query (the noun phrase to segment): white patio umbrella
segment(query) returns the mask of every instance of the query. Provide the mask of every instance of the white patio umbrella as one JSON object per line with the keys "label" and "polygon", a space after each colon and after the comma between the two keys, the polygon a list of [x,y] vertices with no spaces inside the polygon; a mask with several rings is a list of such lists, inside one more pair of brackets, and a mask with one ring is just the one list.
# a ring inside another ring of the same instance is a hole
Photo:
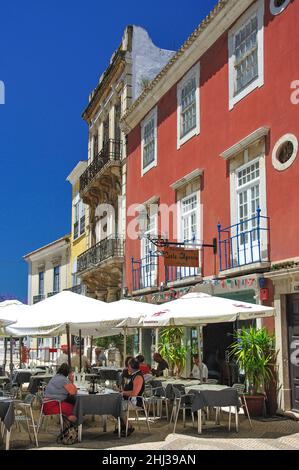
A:
{"label": "white patio umbrella", "polygon": [[69,326],[69,333],[77,335],[81,329],[81,335],[105,336],[118,333],[111,329],[111,325],[104,325],[101,323],[102,315],[105,319],[111,310],[109,305],[110,304],[68,291],[63,291],[29,307],[28,313],[18,320],[16,324],[6,328],[6,332],[14,336],[37,336],[41,337],[52,336],[56,336],[64,333],[67,325]]}
{"label": "white patio umbrella", "polygon": [[212,323],[233,322],[237,320],[245,320],[273,316],[275,311],[273,308],[224,298],[212,296],[202,293],[190,293],[178,299],[156,307],[155,311],[139,318],[139,322],[133,319],[129,319],[119,324],[118,327],[126,325],[128,327],[138,326],[147,327],[184,326],[198,326]]}
{"label": "white patio umbrella", "polygon": [[6,331],[6,327],[10,325],[14,324],[28,313],[29,306],[24,304],[18,300],[14,299],[15,300],[7,300],[0,303],[0,336],[5,337],[4,350],[4,368],[6,364],[7,342],[6,337],[10,337],[10,368],[12,373],[13,367],[13,354],[12,339],[12,335]]}
{"label": "white patio umbrella", "polygon": [[[140,318],[144,316],[153,314],[156,310],[157,306],[152,304],[125,299],[121,299],[121,300],[113,302],[110,304],[112,311],[110,319],[107,321],[113,321],[115,328],[119,323],[123,324],[124,332],[124,356],[126,356],[126,339],[128,331],[127,326],[131,323],[135,325],[139,322]],[[140,329],[139,332],[139,351],[143,350],[142,349],[142,337]]]}
{"label": "white patio umbrella", "polygon": [[[15,323],[27,313],[29,306],[24,304],[17,300],[7,300],[0,303],[0,326],[1,328]],[[5,329],[1,333],[3,337]]]}

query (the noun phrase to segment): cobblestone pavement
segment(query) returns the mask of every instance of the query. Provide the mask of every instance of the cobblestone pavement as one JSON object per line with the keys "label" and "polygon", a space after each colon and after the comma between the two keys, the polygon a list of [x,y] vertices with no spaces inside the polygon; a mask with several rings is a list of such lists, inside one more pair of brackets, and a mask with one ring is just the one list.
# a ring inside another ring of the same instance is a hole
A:
{"label": "cobblestone pavement", "polygon": [[[129,437],[120,439],[113,434],[114,426],[114,419],[108,419],[107,433],[103,432],[101,417],[94,419],[88,417],[85,421],[83,427],[83,442],[70,446],[57,446],[56,439],[59,430],[56,418],[50,418],[47,430],[42,430],[39,435],[39,449],[66,449],[73,450],[77,449],[154,450],[193,450],[208,449],[212,450],[229,449],[261,449],[266,450],[299,449],[299,422],[281,417],[273,419],[262,419],[253,421],[253,430],[251,430],[248,421],[245,417],[241,417],[239,433],[235,432],[234,428],[229,432],[227,426],[227,417],[225,413],[221,420],[221,425],[217,426],[211,421],[203,426],[203,434],[198,437],[196,428],[192,428],[192,419],[188,418],[185,429],[179,420],[176,434],[172,434],[172,426],[168,426],[165,419],[151,423],[151,434],[147,432],[145,422],[141,420],[141,428],[136,427],[135,432]],[[28,440],[28,434],[24,428],[21,432],[14,429],[12,434],[11,449],[36,449]]]}

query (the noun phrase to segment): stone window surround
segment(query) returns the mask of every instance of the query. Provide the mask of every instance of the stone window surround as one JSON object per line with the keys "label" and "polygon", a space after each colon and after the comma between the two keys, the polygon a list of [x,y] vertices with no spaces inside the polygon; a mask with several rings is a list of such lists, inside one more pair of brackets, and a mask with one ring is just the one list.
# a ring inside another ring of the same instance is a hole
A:
{"label": "stone window surround", "polygon": [[[228,45],[229,61],[228,66],[229,80],[229,110],[232,110],[236,104],[257,88],[264,86],[264,9],[265,11],[264,0],[258,0],[247,10],[228,33]],[[255,12],[258,12],[258,67],[259,73],[257,79],[250,83],[246,88],[236,95],[234,93],[235,86],[234,59],[235,56],[234,51],[234,39],[236,34]]]}

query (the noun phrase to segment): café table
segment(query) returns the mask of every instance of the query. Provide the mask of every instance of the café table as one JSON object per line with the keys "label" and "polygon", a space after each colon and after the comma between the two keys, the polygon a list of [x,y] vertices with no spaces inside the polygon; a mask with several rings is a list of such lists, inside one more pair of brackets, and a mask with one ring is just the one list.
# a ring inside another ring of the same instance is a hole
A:
{"label": "caf\u00e9 table", "polygon": [[0,420],[6,430],[5,449],[9,450],[10,441],[11,429],[15,419],[14,412],[14,401],[10,398],[0,396]]}
{"label": "caf\u00e9 table", "polygon": [[192,406],[192,412],[198,411],[198,433],[201,434],[202,432],[202,410],[207,407],[213,407],[217,408],[228,407],[235,407],[235,416],[236,430],[238,433],[238,408],[240,404],[239,397],[237,390],[224,385],[212,384],[201,384],[192,386],[186,388],[186,393],[193,395]]}
{"label": "caf\u00e9 table", "polygon": [[13,372],[12,383],[17,385],[20,386],[25,383],[29,383],[32,375],[42,374],[46,372],[45,371],[41,369],[18,369]]}
{"label": "caf\u00e9 table", "polygon": [[40,374],[36,375],[32,375],[30,378],[29,385],[27,391],[28,393],[35,394],[38,392],[39,387],[40,387],[42,382],[48,383],[53,377],[53,374],[45,374],[41,375]]}
{"label": "caf\u00e9 table", "polygon": [[[86,415],[108,416],[109,415],[114,416],[118,422],[119,438],[120,436],[120,421],[122,401],[122,397],[120,393],[110,389],[105,389],[95,394],[88,394],[88,391],[79,390],[76,397],[76,403],[74,407],[74,415],[77,416],[78,432],[78,438],[80,443],[82,440],[82,427],[85,414]],[[106,420],[104,420],[104,432],[106,429]]]}

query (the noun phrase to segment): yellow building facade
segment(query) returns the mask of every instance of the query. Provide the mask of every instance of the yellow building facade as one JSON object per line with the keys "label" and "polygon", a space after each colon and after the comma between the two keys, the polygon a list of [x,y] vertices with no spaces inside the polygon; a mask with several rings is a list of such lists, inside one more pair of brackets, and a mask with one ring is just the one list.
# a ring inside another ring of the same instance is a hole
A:
{"label": "yellow building facade", "polygon": [[70,279],[69,281],[71,288],[69,289],[76,293],[83,294],[87,294],[86,287],[81,281],[77,274],[77,260],[80,255],[85,252],[88,246],[87,229],[89,222],[89,217],[87,207],[80,197],[80,185],[79,181],[80,177],[87,167],[87,161],[80,161],[68,176],[67,181],[72,185],[72,198],[71,221],[70,257]]}

